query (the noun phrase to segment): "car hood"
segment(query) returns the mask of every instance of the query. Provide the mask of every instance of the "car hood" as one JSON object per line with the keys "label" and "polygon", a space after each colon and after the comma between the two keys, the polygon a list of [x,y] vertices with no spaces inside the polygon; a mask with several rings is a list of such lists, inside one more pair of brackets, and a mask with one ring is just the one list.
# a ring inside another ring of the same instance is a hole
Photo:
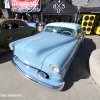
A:
{"label": "car hood", "polygon": [[53,33],[39,33],[39,34],[23,39],[15,45],[15,55],[17,56],[21,59],[22,59],[23,62],[39,69],[41,69],[42,64],[45,58],[52,53],[61,48],[62,48],[62,46],[66,45],[66,44],[71,42],[74,41],[74,37],[67,36],[59,34]]}

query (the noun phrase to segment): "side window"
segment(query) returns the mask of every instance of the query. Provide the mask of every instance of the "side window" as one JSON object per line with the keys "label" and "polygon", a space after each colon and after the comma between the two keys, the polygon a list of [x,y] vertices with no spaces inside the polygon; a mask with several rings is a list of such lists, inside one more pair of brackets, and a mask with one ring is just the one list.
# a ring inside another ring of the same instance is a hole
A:
{"label": "side window", "polygon": [[22,23],[20,23],[20,28],[25,28],[25,25]]}
{"label": "side window", "polygon": [[77,37],[80,37],[81,36],[83,32],[82,33],[83,30],[80,26],[77,31]]}
{"label": "side window", "polygon": [[19,28],[19,25],[16,23],[11,23],[11,29],[15,29]]}
{"label": "side window", "polygon": [[5,23],[4,25],[3,23],[3,29],[9,29],[9,23]]}
{"label": "side window", "polygon": [[80,27],[77,31],[78,34],[82,33],[82,28]]}
{"label": "side window", "polygon": [[7,23],[3,24],[3,29],[15,29],[19,28],[17,23]]}

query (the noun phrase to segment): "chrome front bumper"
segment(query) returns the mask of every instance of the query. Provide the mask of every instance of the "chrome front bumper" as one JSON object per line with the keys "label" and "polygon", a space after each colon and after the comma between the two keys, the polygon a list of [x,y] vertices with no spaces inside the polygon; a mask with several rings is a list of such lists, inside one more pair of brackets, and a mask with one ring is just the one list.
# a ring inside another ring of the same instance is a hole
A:
{"label": "chrome front bumper", "polygon": [[[61,85],[55,86],[45,83],[35,78],[28,75],[22,70],[20,69],[16,63],[15,58],[17,56],[14,56],[12,62],[19,71],[21,74],[30,79],[42,85],[51,89],[53,89],[62,90],[64,86],[65,83],[63,82]],[[17,60],[18,60],[18,59],[17,58]]]}

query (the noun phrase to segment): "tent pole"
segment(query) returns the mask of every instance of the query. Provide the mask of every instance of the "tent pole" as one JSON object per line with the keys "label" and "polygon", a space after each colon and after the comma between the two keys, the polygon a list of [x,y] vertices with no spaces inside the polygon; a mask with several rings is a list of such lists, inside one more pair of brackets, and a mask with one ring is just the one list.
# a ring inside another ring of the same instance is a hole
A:
{"label": "tent pole", "polygon": [[43,23],[43,14],[41,12],[41,23]]}
{"label": "tent pole", "polygon": [[77,22],[78,23],[80,15],[80,13],[78,13]]}
{"label": "tent pole", "polygon": [[78,6],[77,16],[78,14],[77,19],[77,23],[78,23],[80,15],[80,6]]}
{"label": "tent pole", "polygon": [[75,13],[75,18],[74,23],[76,23],[77,19],[77,13]]}

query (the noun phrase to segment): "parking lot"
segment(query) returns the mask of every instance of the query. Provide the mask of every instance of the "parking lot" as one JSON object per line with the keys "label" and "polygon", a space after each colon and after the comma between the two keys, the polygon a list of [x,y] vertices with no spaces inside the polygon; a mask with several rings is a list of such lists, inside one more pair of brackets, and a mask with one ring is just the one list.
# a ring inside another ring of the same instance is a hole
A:
{"label": "parking lot", "polygon": [[82,45],[79,50],[66,75],[65,80],[65,85],[62,91],[51,90],[39,85],[33,81],[27,79],[22,76],[17,70],[14,66],[11,61],[12,59],[13,53],[11,52],[1,55],[0,56],[0,100],[100,100],[100,89],[97,85],[93,80],[89,71],[89,63],[88,63],[91,52],[96,49],[100,48],[100,36],[94,35],[86,35],[84,43]]}

